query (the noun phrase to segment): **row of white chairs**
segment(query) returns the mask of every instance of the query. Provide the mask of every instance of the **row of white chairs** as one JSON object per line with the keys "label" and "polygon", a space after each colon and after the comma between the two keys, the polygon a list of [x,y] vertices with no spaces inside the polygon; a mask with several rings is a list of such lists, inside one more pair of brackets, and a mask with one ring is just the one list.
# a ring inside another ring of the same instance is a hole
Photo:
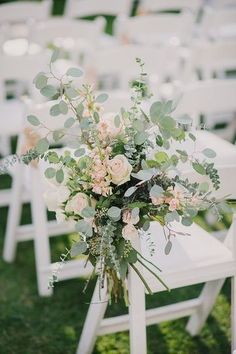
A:
{"label": "row of white chairs", "polygon": [[[158,44],[168,41],[170,36],[173,37],[171,42],[176,43],[173,38],[177,37],[180,43],[190,43],[193,34],[201,34],[203,38],[217,39],[227,37],[235,37],[235,30],[236,8],[232,8],[214,9],[205,7],[202,18],[195,26],[195,17],[190,13],[182,12],[178,14],[174,13],[152,13],[155,7],[160,10],[166,6],[172,8],[165,1],[153,2],[144,1],[141,5],[147,8],[146,14],[142,16],[128,17],[130,10],[132,1],[124,0],[118,2],[105,0],[97,2],[93,0],[81,0],[77,1],[68,1],[66,8],[66,18],[76,18],[78,13],[80,17],[97,14],[98,15],[106,14],[118,16],[117,23],[115,23],[116,31],[121,37],[125,37],[131,41],[147,41]],[[45,0],[40,3],[33,4],[25,2],[13,3],[1,5],[0,23],[6,23],[24,22],[31,17],[41,21],[49,18],[50,0]],[[182,0],[182,8],[188,7],[193,8],[201,5],[202,1],[185,2]],[[4,31],[2,28],[1,34],[7,36],[8,28]],[[29,35],[34,27],[34,26],[30,26]],[[30,10],[25,11],[28,5]],[[176,5],[172,2],[172,7]]]}

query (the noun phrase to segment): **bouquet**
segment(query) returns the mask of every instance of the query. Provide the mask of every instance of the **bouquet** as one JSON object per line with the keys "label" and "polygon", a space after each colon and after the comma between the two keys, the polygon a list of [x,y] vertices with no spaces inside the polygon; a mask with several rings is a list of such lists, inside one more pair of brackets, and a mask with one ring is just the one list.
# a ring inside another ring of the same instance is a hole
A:
{"label": "bouquet", "polygon": [[[137,267],[138,262],[155,275],[158,281],[163,282],[159,275],[160,270],[154,271],[150,264],[133,245],[133,241],[139,237],[141,233],[148,238],[148,230],[151,222],[158,222],[164,227],[167,241],[165,252],[169,254],[171,247],[171,238],[178,234],[169,224],[174,221],[187,226],[191,225],[195,216],[201,210],[212,208],[219,214],[222,207],[222,201],[218,201],[211,197],[210,184],[217,190],[220,184],[218,173],[210,159],[215,158],[215,152],[207,148],[202,151],[202,161],[193,152],[190,156],[186,150],[173,147],[180,146],[187,139],[195,141],[195,137],[191,132],[185,131],[180,123],[171,117],[175,104],[171,101],[155,102],[150,105],[149,113],[144,112],[143,101],[148,102],[147,75],[144,71],[144,63],[139,59],[135,59],[140,68],[140,77],[132,84],[131,107],[127,110],[121,107],[120,111],[115,113],[104,112],[103,104],[108,97],[106,93],[96,94],[91,85],[84,84],[77,88],[73,80],[83,74],[79,68],[71,68],[60,78],[53,73],[53,64],[58,54],[54,52],[48,73],[40,72],[33,81],[44,97],[55,101],[50,110],[50,114],[56,119],[60,115],[71,115],[60,129],[52,131],[35,116],[29,115],[28,120],[36,129],[46,131],[46,135],[39,140],[34,148],[30,149],[21,159],[27,163],[34,159],[44,159],[49,164],[44,173],[49,182],[50,188],[45,197],[49,210],[55,211],[58,220],[73,222],[78,238],[72,245],[70,252],[72,257],[84,255],[94,268],[94,272],[98,275],[100,287],[107,281],[110,298],[117,299],[123,296],[127,304],[127,278],[129,266],[133,268],[150,292],[148,285]],[[188,179],[182,178],[176,172],[179,165],[183,167],[184,163],[198,174],[209,176],[210,183],[191,183]],[[55,149],[49,149],[50,139],[68,146],[60,153]],[[51,287],[56,279],[55,275],[50,282]]]}

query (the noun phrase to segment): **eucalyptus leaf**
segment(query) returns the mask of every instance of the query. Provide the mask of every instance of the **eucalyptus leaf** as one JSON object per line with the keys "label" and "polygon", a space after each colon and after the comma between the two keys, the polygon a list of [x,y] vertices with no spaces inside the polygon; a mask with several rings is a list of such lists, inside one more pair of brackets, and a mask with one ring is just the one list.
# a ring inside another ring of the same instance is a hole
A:
{"label": "eucalyptus leaf", "polygon": [[117,207],[113,206],[110,208],[109,208],[107,213],[110,218],[116,221],[118,221],[120,219],[121,213],[121,209]]}
{"label": "eucalyptus leaf", "polygon": [[80,220],[76,223],[75,227],[76,231],[85,235],[88,237],[91,237],[93,234],[93,230],[91,224],[90,224],[84,220]]}
{"label": "eucalyptus leaf", "polygon": [[49,148],[49,142],[47,138],[43,138],[39,140],[36,145],[36,151],[40,154],[42,154],[46,152]]}
{"label": "eucalyptus leaf", "polygon": [[182,217],[182,220],[181,221],[184,226],[190,226],[193,222],[193,220],[189,217]]}
{"label": "eucalyptus leaf", "polygon": [[42,95],[48,98],[51,98],[55,96],[58,92],[58,91],[54,86],[50,85],[47,85],[41,89],[40,92]]}
{"label": "eucalyptus leaf", "polygon": [[202,152],[206,157],[211,158],[215,158],[216,156],[216,152],[213,150],[209,148],[205,148]]}
{"label": "eucalyptus leaf", "polygon": [[137,132],[134,137],[134,143],[137,145],[141,145],[146,141],[148,136],[147,133],[143,132]]}
{"label": "eucalyptus leaf", "polygon": [[172,242],[169,240],[166,245],[165,248],[164,253],[165,251],[165,253],[167,256],[170,252],[172,248]]}
{"label": "eucalyptus leaf", "polygon": [[67,87],[65,90],[65,92],[68,97],[68,98],[72,99],[77,97],[78,96],[78,92],[72,87]]}
{"label": "eucalyptus leaf", "polygon": [[62,169],[60,169],[56,171],[56,180],[58,183],[62,183],[64,179],[64,173]]}
{"label": "eucalyptus leaf", "polygon": [[148,231],[149,227],[150,229],[150,221],[146,220],[148,221],[145,221],[142,227],[142,228],[145,232]]}
{"label": "eucalyptus leaf", "polygon": [[163,193],[164,191],[162,187],[157,185],[156,185],[152,186],[152,187],[150,191],[150,196],[153,197],[160,197]]}
{"label": "eucalyptus leaf", "polygon": [[53,63],[54,62],[59,58],[60,54],[60,50],[61,49],[57,48],[53,51],[51,58],[51,62]]}
{"label": "eucalyptus leaf", "polygon": [[57,104],[53,105],[50,109],[50,115],[52,116],[56,116],[60,115],[61,111],[60,113],[60,109],[59,104]]}
{"label": "eucalyptus leaf", "polygon": [[102,93],[97,96],[95,101],[98,103],[104,103],[108,98],[108,94],[106,93]]}
{"label": "eucalyptus leaf", "polygon": [[74,68],[69,68],[66,73],[68,76],[77,77],[81,77],[83,74],[82,70],[81,70],[78,68],[72,67]]}
{"label": "eucalyptus leaf", "polygon": [[56,171],[54,168],[50,167],[46,169],[44,173],[47,178],[50,179],[54,177],[55,177]]}
{"label": "eucalyptus leaf", "polygon": [[94,217],[94,216],[96,213],[95,209],[92,207],[86,207],[82,210],[81,215],[85,218],[90,218]]}
{"label": "eucalyptus leaf", "polygon": [[195,171],[202,175],[205,175],[206,173],[205,169],[201,164],[197,162],[193,162],[192,165]]}
{"label": "eucalyptus leaf", "polygon": [[121,121],[119,115],[116,115],[114,119],[114,123],[117,128],[119,128],[119,127],[121,123]]}
{"label": "eucalyptus leaf", "polygon": [[75,119],[72,117],[71,117],[67,119],[64,124],[64,127],[68,129],[72,127],[75,122]]}
{"label": "eucalyptus leaf", "polygon": [[75,149],[74,156],[79,157],[85,154],[85,149],[84,148],[80,148],[76,150]]}
{"label": "eucalyptus leaf", "polygon": [[131,187],[127,189],[124,195],[124,197],[130,197],[137,189],[137,187]]}
{"label": "eucalyptus leaf", "polygon": [[41,74],[37,75],[34,82],[35,82],[35,84],[36,88],[40,90],[40,89],[44,88],[47,84],[48,79],[44,74]]}
{"label": "eucalyptus leaf", "polygon": [[71,248],[70,253],[71,257],[75,257],[82,254],[86,252],[87,248],[87,243],[83,241],[81,241],[73,243]]}
{"label": "eucalyptus leaf", "polygon": [[60,101],[59,105],[59,109],[62,114],[67,114],[68,110],[68,107],[65,101],[61,100],[63,101]]}
{"label": "eucalyptus leaf", "polygon": [[34,115],[28,115],[27,118],[28,122],[32,125],[35,126],[39,126],[40,124],[40,122],[38,118]]}

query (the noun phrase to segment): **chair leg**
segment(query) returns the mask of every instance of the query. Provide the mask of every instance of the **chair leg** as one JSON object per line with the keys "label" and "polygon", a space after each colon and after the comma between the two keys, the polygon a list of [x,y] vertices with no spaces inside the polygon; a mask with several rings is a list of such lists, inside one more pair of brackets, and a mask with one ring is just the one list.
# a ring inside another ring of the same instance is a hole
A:
{"label": "chair leg", "polygon": [[201,304],[196,312],[190,317],[186,327],[186,330],[193,336],[198,335],[201,330],[208,316],[211,311],[213,306],[220,291],[224,283],[225,279],[219,279],[221,280],[216,280],[207,282],[204,286],[200,296]]}
{"label": "chair leg", "polygon": [[231,341],[232,351],[236,351],[236,276],[235,276],[231,278],[231,329],[232,337]]}
{"label": "chair leg", "polygon": [[19,164],[17,167],[16,172],[13,179],[13,184],[11,193],[11,197],[8,214],[7,221],[7,225],[3,251],[3,259],[7,262],[13,262],[15,258],[17,242],[16,236],[17,228],[20,224],[21,210],[22,209],[21,196],[23,185],[23,166]]}
{"label": "chair leg", "polygon": [[35,234],[34,242],[35,254],[36,268],[38,288],[39,294],[42,296],[50,296],[53,290],[48,288],[48,271],[51,263],[50,256],[50,246],[47,225],[47,218],[46,207],[43,198],[43,190],[41,181],[41,177],[38,169],[30,166],[31,172],[32,194],[32,200],[31,204],[32,210],[32,220],[35,230],[34,234]]}
{"label": "chair leg", "polygon": [[134,270],[130,266],[129,273],[129,299],[130,303],[129,308],[130,333],[130,354],[146,354],[147,348],[146,332],[145,303],[145,294],[144,287],[142,282]]}
{"label": "chair leg", "polygon": [[96,336],[99,326],[101,322],[104,317],[108,302],[107,290],[106,283],[103,289],[101,289],[101,293],[99,298],[99,281],[97,281],[95,289],[93,295],[85,322],[80,339],[76,354],[91,354],[93,350],[96,340]]}

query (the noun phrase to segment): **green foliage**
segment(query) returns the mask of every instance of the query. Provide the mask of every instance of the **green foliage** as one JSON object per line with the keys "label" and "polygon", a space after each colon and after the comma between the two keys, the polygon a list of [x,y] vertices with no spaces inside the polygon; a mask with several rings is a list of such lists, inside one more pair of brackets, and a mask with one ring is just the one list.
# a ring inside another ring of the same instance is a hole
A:
{"label": "green foliage", "polygon": [[81,241],[73,243],[71,248],[70,253],[71,257],[75,257],[82,254],[86,252],[87,248],[87,243],[83,241]]}
{"label": "green foliage", "polygon": [[36,116],[32,115],[28,115],[27,118],[28,122],[34,126],[38,126],[40,125],[40,121],[39,120]]}

